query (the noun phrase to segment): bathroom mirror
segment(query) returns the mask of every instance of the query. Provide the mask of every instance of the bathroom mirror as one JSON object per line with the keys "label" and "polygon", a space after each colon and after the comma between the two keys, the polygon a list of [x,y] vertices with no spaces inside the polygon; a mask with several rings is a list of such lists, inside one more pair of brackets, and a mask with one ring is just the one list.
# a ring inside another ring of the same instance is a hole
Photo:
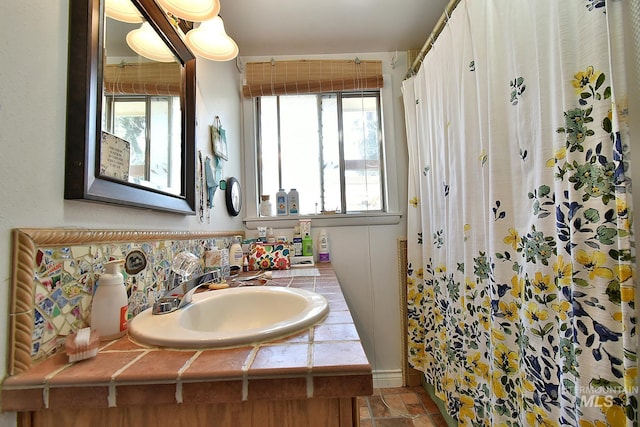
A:
{"label": "bathroom mirror", "polygon": [[[116,39],[120,38],[120,45],[126,46],[126,33],[142,24],[125,24],[106,17],[104,11],[104,0],[71,0],[70,4],[65,183],[65,199],[81,199],[186,214],[195,214],[195,58],[184,43],[179,31],[153,0],[131,0],[150,27],[157,33],[173,55],[169,61],[161,62],[148,60],[119,48]],[[123,72],[136,68],[154,69],[149,71],[133,73],[146,78],[156,74],[159,66],[171,81],[123,83]],[[158,92],[160,86],[173,88]]]}

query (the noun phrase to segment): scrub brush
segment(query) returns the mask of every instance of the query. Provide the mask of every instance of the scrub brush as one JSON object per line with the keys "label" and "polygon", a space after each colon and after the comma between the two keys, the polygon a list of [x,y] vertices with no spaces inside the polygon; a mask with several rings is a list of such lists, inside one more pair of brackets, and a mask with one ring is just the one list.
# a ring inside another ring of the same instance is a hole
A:
{"label": "scrub brush", "polygon": [[79,330],[75,333],[68,335],[65,345],[65,351],[69,358],[69,362],[71,363],[95,357],[97,355],[99,346],[100,338],[99,333],[89,327],[87,327]]}

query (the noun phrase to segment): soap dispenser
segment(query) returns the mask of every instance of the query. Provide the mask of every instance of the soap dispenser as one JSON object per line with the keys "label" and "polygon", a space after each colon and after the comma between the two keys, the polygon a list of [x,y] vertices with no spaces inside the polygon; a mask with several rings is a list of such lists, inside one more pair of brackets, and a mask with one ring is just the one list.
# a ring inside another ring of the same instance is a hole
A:
{"label": "soap dispenser", "polygon": [[124,262],[124,260],[114,260],[105,263],[105,273],[99,277],[96,289],[93,298],[91,306],[91,328],[97,331],[100,335],[100,340],[108,340],[118,338],[124,335],[127,329],[128,298],[123,276],[120,272],[120,267]]}

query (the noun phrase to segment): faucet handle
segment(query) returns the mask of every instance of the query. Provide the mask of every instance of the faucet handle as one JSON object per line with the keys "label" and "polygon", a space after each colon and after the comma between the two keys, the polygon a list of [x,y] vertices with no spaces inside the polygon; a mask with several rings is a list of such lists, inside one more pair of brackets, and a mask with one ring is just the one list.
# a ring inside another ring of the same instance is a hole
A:
{"label": "faucet handle", "polygon": [[186,251],[182,251],[175,256],[172,262],[171,270],[181,277],[182,282],[195,271],[199,265],[199,258],[191,252]]}

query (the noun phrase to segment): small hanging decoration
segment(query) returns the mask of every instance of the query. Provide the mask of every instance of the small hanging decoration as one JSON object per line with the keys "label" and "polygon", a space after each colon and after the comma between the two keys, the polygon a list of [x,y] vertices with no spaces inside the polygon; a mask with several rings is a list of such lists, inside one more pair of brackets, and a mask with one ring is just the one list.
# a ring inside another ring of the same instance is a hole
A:
{"label": "small hanging decoration", "polygon": [[212,165],[212,159],[208,156],[204,159],[200,150],[199,152],[199,178],[198,182],[200,203],[199,204],[199,218],[202,223],[210,221],[211,210],[215,204],[213,203],[216,190],[219,188],[225,190],[225,181],[221,180],[222,172],[222,165],[220,160],[216,156],[213,160],[216,165]]}
{"label": "small hanging decoration", "polygon": [[210,222],[209,195],[207,179],[207,174],[205,170],[205,162],[201,151],[198,151],[199,164],[198,173],[197,187],[199,195],[199,199],[198,216],[201,223]]}
{"label": "small hanging decoration", "polygon": [[[218,186],[219,179],[215,178],[211,163],[211,158],[207,157],[204,165],[206,181],[207,191],[207,197],[208,201],[207,206],[210,210],[213,206],[213,200],[215,192]],[[216,173],[218,173],[220,168],[216,166]]]}
{"label": "small hanging decoration", "polygon": [[226,137],[226,131],[222,128],[221,121],[219,116],[215,116],[214,123],[211,127],[211,136],[213,152],[216,157],[223,160],[228,160],[227,144]]}

